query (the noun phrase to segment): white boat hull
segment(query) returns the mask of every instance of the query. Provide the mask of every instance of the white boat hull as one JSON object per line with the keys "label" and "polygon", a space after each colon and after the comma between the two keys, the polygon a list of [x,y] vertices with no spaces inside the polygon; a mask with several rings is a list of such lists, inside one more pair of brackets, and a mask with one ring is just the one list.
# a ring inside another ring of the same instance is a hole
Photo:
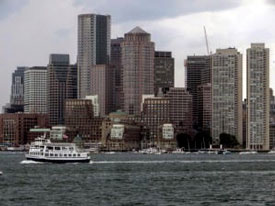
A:
{"label": "white boat hull", "polygon": [[26,154],[25,156],[27,160],[31,160],[39,162],[43,162],[60,163],[89,163],[90,161],[90,157],[81,157],[67,158],[51,157],[38,156],[34,156]]}

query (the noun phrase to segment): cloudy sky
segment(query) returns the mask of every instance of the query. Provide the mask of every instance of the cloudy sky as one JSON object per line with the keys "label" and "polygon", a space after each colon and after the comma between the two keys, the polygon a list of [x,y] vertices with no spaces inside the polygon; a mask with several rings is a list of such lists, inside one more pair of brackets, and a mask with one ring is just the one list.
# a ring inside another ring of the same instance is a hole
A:
{"label": "cloudy sky", "polygon": [[0,67],[1,71],[0,78],[0,107],[9,101],[11,81],[11,73],[19,66],[39,66],[47,65],[49,53],[68,53],[71,57],[71,63],[76,63],[77,43],[77,15],[83,13],[111,14],[112,18],[112,38],[121,37],[135,26],[140,26],[152,35],[152,39],[156,44],[156,49],[172,51],[176,61],[176,86],[184,86],[184,69],[183,62],[187,55],[201,55],[206,54],[203,26],[206,26],[207,30],[210,48],[213,52],[218,48],[236,47],[245,57],[245,52],[252,42],[264,42],[271,51],[270,63],[271,87],[275,89],[275,0],[159,0],[0,0]]}

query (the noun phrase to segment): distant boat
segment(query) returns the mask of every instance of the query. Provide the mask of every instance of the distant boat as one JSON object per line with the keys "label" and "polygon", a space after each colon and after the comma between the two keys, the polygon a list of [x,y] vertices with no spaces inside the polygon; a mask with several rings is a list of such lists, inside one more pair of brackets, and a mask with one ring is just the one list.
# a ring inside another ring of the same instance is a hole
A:
{"label": "distant boat", "polygon": [[217,154],[227,155],[232,153],[231,152],[227,150],[219,150],[218,149]]}
{"label": "distant boat", "polygon": [[2,173],[4,172],[0,171],[0,175],[4,174]]}
{"label": "distant boat", "polygon": [[241,152],[238,154],[243,155],[256,154],[257,154],[257,151],[243,151],[245,152]]}
{"label": "distant boat", "polygon": [[271,154],[275,154],[275,150],[271,150],[267,153]]}
{"label": "distant boat", "polygon": [[75,143],[53,143],[49,140],[51,139],[46,139],[45,136],[41,136],[43,137],[36,138],[34,142],[32,142],[29,151],[25,156],[27,160],[31,160],[39,162],[65,163],[78,162],[90,162],[90,157],[88,152],[86,152],[79,150]]}

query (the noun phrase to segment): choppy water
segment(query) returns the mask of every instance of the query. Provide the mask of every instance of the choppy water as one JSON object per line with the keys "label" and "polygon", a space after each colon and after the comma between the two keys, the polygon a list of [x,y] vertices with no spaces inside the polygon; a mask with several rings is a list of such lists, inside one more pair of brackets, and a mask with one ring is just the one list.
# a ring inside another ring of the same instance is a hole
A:
{"label": "choppy water", "polygon": [[24,160],[24,153],[0,153],[0,170],[4,173],[0,178],[0,206],[13,205],[36,205],[40,206],[49,205],[85,205],[130,206],[134,205],[143,206],[159,205],[157,206],[194,205],[275,205],[275,155],[262,154],[252,155],[240,155],[236,154],[228,155],[197,155],[193,154],[183,155],[143,155],[126,153],[122,154],[104,154],[94,155],[90,164],[38,164],[34,162]]}

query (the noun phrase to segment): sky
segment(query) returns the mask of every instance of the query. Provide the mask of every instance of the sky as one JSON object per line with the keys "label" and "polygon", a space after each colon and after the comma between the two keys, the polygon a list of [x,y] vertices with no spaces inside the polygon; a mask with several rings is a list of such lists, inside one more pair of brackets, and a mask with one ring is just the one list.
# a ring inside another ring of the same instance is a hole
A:
{"label": "sky", "polygon": [[270,86],[275,89],[275,0],[157,0],[33,0],[0,0],[0,106],[8,103],[11,90],[11,75],[17,66],[47,66],[50,53],[61,53],[70,54],[71,63],[76,63],[77,45],[77,15],[85,13],[110,14],[112,19],[112,25],[111,34],[112,38],[120,37],[138,25],[151,34],[152,41],[156,43],[156,50],[162,50],[171,51],[175,59],[175,81],[177,87],[184,87],[185,81],[184,59],[189,55],[207,55],[203,26],[206,26],[210,50],[214,53],[217,48],[235,47],[243,54],[244,92],[245,98],[245,67],[246,49],[250,47],[250,43],[264,42],[267,48],[270,48]]}

